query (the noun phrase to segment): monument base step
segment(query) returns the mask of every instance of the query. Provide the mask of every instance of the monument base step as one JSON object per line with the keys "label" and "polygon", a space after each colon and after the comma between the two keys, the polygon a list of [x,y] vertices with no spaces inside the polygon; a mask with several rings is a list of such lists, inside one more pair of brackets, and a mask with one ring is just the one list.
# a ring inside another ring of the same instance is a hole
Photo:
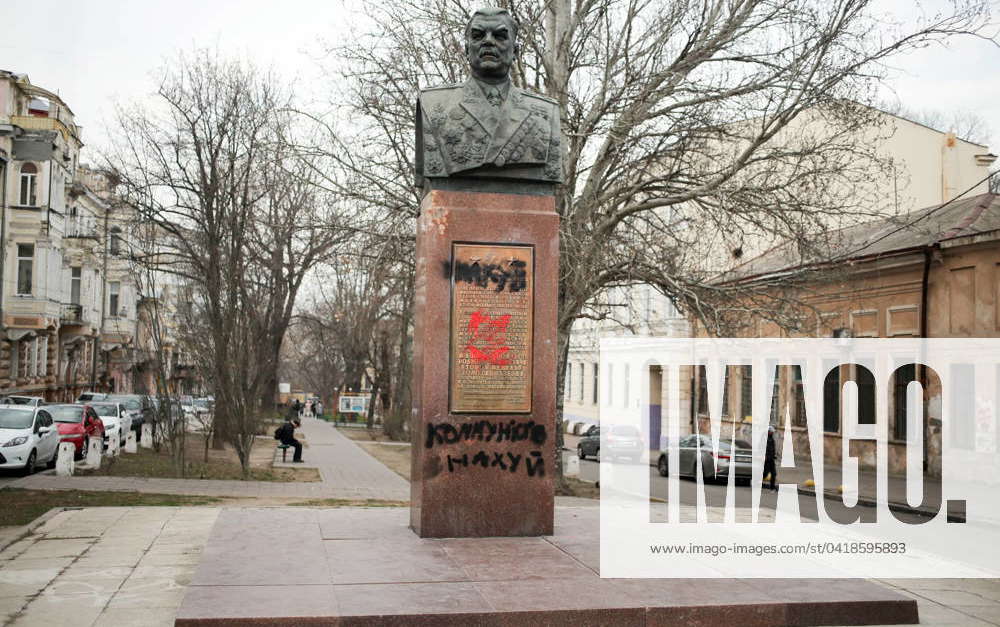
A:
{"label": "monument base step", "polygon": [[875,583],[863,580],[757,579],[601,579],[598,575],[598,507],[556,507],[556,534],[541,538],[420,539],[408,526],[408,508],[227,508],[219,517],[176,619],[177,626],[257,624],[264,625],[632,625],[692,626],[873,625],[918,623],[916,602]]}

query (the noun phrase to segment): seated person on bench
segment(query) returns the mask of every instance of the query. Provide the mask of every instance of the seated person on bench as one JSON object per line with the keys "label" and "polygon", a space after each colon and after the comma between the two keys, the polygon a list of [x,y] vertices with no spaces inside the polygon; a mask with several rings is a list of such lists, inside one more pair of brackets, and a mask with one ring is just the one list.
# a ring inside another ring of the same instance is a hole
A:
{"label": "seated person on bench", "polygon": [[275,435],[280,440],[283,445],[290,446],[294,448],[293,462],[298,463],[302,463],[302,444],[294,438],[294,430],[301,425],[300,419],[296,417],[286,421],[277,431]]}

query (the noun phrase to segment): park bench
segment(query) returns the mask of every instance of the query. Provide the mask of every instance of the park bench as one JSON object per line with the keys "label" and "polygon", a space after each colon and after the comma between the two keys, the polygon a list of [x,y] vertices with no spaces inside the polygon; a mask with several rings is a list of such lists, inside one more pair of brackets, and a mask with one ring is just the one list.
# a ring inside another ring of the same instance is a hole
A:
{"label": "park bench", "polygon": [[292,448],[290,445],[281,443],[277,445],[277,449],[282,451],[282,463],[286,463],[286,458],[288,449]]}

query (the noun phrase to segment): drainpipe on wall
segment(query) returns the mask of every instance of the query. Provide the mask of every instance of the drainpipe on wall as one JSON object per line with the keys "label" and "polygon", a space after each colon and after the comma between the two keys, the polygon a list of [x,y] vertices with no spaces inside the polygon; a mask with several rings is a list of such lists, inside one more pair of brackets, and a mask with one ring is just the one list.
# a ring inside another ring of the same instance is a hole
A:
{"label": "drainpipe on wall", "polygon": [[6,228],[7,188],[8,167],[9,161],[0,155],[0,329],[5,329],[4,304],[3,300],[4,296],[2,277],[4,278],[6,249]]}
{"label": "drainpipe on wall", "polygon": [[[921,284],[921,297],[919,327],[919,334],[922,339],[928,337],[928,314],[927,310],[929,298],[929,274],[935,245],[925,247],[924,252],[923,268]],[[923,411],[922,423],[923,439],[923,473],[927,472],[929,465],[929,420],[927,411]],[[927,385],[926,367],[921,364],[919,370],[918,379],[924,394],[926,395]]]}

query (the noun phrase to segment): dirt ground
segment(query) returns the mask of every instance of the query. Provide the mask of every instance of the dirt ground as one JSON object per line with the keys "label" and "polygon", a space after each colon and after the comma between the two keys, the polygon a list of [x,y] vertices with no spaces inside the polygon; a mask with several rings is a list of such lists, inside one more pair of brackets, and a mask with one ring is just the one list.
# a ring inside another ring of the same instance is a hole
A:
{"label": "dirt ground", "polygon": [[409,481],[411,468],[411,448],[409,444],[387,444],[375,442],[358,442],[363,449],[397,474]]}
{"label": "dirt ground", "polygon": [[357,427],[337,427],[338,431],[347,437],[353,440],[363,442],[387,442],[392,441],[386,437],[381,428],[377,427],[370,430],[365,428]]}
{"label": "dirt ground", "polygon": [[[208,460],[205,459],[204,438],[201,434],[187,433],[185,439],[185,467],[184,478],[203,479],[243,479],[242,472],[236,452],[228,445],[222,450],[208,449]],[[170,477],[179,476],[174,466],[168,450],[165,444],[158,453],[151,449],[140,448],[137,454],[124,454],[113,460],[106,459],[100,470],[80,472],[86,474],[109,476]],[[258,436],[251,451],[249,480],[295,482],[304,481],[321,481],[317,468],[272,468],[275,443],[272,437]]]}

